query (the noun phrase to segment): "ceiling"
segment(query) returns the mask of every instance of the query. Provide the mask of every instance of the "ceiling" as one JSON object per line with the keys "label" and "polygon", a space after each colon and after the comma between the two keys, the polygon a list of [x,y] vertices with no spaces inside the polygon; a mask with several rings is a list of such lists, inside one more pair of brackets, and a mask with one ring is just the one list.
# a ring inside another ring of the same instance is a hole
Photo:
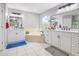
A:
{"label": "ceiling", "polygon": [[40,13],[44,12],[49,9],[54,7],[60,4],[61,3],[7,3],[6,6],[7,4],[8,8],[11,8],[21,10],[29,12],[37,13],[41,14]]}

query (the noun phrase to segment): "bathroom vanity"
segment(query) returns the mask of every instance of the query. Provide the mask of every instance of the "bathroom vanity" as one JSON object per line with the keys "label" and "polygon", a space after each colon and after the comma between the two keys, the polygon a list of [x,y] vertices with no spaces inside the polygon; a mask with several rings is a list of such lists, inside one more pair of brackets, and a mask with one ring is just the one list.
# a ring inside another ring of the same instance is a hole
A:
{"label": "bathroom vanity", "polygon": [[23,16],[21,12],[16,11],[12,9],[9,9],[8,7],[8,17],[7,15],[8,19],[9,20],[5,20],[8,22],[9,26],[9,28],[7,28],[7,31],[8,35],[6,36],[8,36],[7,40],[8,38],[7,43],[7,44],[12,43],[23,41],[25,41],[24,31],[23,28],[24,30],[23,25]]}
{"label": "bathroom vanity", "polygon": [[[48,32],[48,34],[50,34],[51,35],[50,38],[49,38],[49,36],[46,37],[46,39],[47,41],[46,42],[50,45],[54,46],[60,49],[60,50],[63,50],[64,52],[67,52],[68,54],[70,54],[70,55],[79,55],[79,32],[73,32],[73,31],[72,32],[71,31],[52,31],[52,32]],[[49,38],[49,39],[48,38]]]}

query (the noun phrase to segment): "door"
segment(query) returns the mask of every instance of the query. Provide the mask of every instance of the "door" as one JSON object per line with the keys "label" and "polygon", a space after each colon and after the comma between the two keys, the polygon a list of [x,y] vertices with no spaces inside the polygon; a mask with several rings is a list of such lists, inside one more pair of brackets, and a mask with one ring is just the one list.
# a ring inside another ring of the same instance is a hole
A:
{"label": "door", "polygon": [[3,34],[2,30],[3,32],[2,25],[2,14],[3,16],[2,12],[1,3],[0,5],[0,50],[2,50],[3,44],[2,45],[3,41],[3,35],[2,32]]}

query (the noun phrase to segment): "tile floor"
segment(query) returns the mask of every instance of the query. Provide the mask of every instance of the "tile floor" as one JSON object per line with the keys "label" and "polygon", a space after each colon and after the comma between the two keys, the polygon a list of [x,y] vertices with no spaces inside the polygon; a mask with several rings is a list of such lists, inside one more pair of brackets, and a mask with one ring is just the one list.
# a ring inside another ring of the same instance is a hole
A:
{"label": "tile floor", "polygon": [[48,52],[43,48],[49,47],[47,46],[50,46],[44,43],[36,43],[28,42],[27,45],[22,46],[10,49],[5,49],[4,51],[0,52],[0,56],[53,56]]}

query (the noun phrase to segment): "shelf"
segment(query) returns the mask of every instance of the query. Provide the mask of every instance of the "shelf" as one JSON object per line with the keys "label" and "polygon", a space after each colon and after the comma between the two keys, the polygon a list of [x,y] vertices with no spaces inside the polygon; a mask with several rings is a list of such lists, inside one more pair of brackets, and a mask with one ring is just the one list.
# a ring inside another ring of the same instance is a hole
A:
{"label": "shelf", "polygon": [[66,12],[61,13],[53,15],[51,16],[55,16],[64,15],[79,15],[79,8],[77,8],[77,9]]}

